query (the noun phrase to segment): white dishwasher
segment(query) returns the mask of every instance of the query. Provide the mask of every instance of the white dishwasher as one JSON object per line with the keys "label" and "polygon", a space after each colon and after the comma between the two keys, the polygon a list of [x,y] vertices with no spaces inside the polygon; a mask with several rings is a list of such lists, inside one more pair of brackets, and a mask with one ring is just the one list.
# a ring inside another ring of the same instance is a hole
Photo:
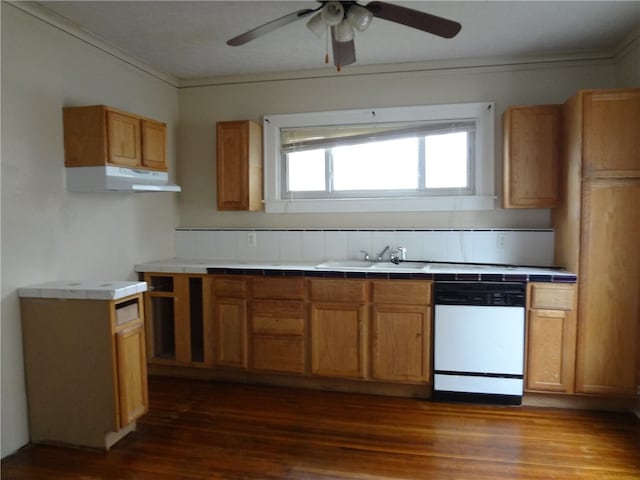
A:
{"label": "white dishwasher", "polygon": [[507,404],[521,404],[523,391],[525,307],[526,284],[517,282],[436,282],[434,294],[435,311],[434,320],[434,389],[432,399]]}

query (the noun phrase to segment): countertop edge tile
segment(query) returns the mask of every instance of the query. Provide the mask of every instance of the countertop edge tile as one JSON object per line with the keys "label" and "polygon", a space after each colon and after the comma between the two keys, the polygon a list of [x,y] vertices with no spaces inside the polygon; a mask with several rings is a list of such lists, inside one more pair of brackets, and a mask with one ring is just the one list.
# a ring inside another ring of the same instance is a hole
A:
{"label": "countertop edge tile", "polygon": [[[438,264],[444,266],[440,271],[437,266],[424,271],[409,269],[379,269],[372,271],[366,268],[360,270],[351,268],[345,269],[320,269],[316,268],[322,261],[314,263],[292,262],[241,262],[230,260],[211,260],[175,258],[134,265],[137,273],[155,273],[234,274],[283,276],[300,275],[312,277],[381,278],[386,275],[390,278],[414,278],[433,279],[440,281],[540,281],[576,283],[576,277],[574,273],[549,267],[515,267],[485,266],[480,269],[472,264],[468,265],[448,264],[444,262]],[[437,262],[424,262],[426,266]]]}

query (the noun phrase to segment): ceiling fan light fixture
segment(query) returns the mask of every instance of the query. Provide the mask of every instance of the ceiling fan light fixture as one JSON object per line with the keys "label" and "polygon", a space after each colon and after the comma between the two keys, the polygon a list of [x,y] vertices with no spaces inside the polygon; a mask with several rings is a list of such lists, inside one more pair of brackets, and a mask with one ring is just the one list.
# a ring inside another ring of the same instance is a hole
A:
{"label": "ceiling fan light fixture", "polygon": [[306,27],[312,32],[319,38],[322,38],[325,34],[327,29],[327,25],[324,21],[321,13],[317,13],[306,23]]}
{"label": "ceiling fan light fixture", "polygon": [[329,26],[335,26],[339,24],[343,21],[344,15],[344,8],[339,1],[330,1],[321,9],[321,17],[325,24]]}
{"label": "ceiling fan light fixture", "polygon": [[372,13],[366,8],[360,5],[354,4],[348,9],[346,17],[355,29],[361,32],[365,31],[370,25],[374,17]]}
{"label": "ceiling fan light fixture", "polygon": [[337,42],[351,42],[354,38],[354,30],[351,22],[345,19],[333,28],[335,28],[335,37]]}

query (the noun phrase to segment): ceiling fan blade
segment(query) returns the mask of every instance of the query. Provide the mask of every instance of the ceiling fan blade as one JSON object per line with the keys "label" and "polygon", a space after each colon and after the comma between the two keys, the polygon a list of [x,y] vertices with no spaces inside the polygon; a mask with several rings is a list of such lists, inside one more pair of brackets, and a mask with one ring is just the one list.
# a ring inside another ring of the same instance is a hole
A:
{"label": "ceiling fan blade", "polygon": [[376,17],[421,30],[436,35],[446,38],[452,38],[456,36],[461,29],[461,25],[457,22],[416,10],[385,2],[377,1],[372,1],[366,5],[366,8]]}
{"label": "ceiling fan blade", "polygon": [[335,29],[337,27],[331,27],[332,46],[334,63],[339,72],[342,66],[350,65],[356,61],[355,49],[355,45],[353,40],[346,42],[338,42],[336,38]]}
{"label": "ceiling fan blade", "polygon": [[233,38],[227,41],[227,45],[234,46],[242,45],[257,38],[306,16],[307,16],[317,11],[319,9],[302,9],[278,18],[255,28]]}

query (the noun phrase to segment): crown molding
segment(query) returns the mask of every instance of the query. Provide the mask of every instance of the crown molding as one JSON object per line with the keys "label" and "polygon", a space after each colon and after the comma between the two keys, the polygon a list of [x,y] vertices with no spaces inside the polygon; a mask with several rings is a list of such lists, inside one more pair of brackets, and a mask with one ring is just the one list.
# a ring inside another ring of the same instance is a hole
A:
{"label": "crown molding", "polygon": [[333,68],[314,69],[310,70],[222,76],[193,79],[179,80],[178,89],[257,83],[334,78],[345,78],[362,76],[406,74],[410,73],[441,74],[464,70],[480,72],[499,71],[509,71],[567,66],[572,67],[594,65],[612,65],[615,59],[610,52],[591,52],[539,57],[491,57],[460,59],[413,63],[394,64],[363,66],[350,66],[337,73]]}

